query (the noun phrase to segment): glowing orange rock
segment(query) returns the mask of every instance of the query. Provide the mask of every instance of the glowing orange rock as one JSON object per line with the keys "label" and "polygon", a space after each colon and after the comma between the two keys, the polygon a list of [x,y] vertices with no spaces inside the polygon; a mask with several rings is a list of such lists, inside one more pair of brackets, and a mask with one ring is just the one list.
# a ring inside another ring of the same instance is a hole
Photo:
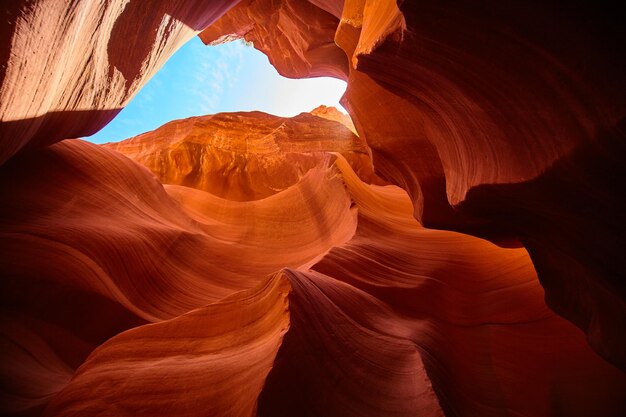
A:
{"label": "glowing orange rock", "polygon": [[35,413],[60,390],[93,349],[115,334],[138,325],[170,319],[256,285],[282,267],[305,268],[314,263],[332,247],[351,238],[356,226],[356,216],[342,181],[328,164],[330,155],[309,171],[296,183],[276,195],[251,202],[234,202],[191,188],[169,185],[167,192],[149,171],[116,152],[78,140],[69,140],[13,158],[0,169],[0,197],[4,203],[0,209],[0,221],[2,256],[0,260],[0,296],[3,343],[7,345],[0,359],[0,374],[4,382],[0,409],[4,413],[21,411]]}
{"label": "glowing orange rock", "polygon": [[[301,0],[259,1],[244,0],[213,24],[200,33],[200,38],[207,44],[216,44],[240,38],[253,43],[255,48],[265,53],[281,75],[291,78],[299,78],[321,76],[331,76],[345,80],[348,72],[348,63],[344,53],[333,40],[339,19],[311,2]],[[332,7],[337,11],[337,3]]]}
{"label": "glowing orange rock", "polygon": [[[267,0],[235,2],[71,2],[34,0],[13,2],[4,7],[0,55],[0,335],[0,413],[11,415],[149,415],[334,416],[487,416],[624,415],[626,408],[626,298],[622,247],[625,239],[625,68],[621,15],[608,6],[506,1],[466,2],[371,0]],[[88,135],[107,123],[180,44],[199,31],[206,44],[244,37],[267,55],[280,73],[292,77],[331,75],[349,82],[343,102],[359,135],[340,114],[324,107],[287,119],[256,113],[225,114],[181,120],[127,141],[102,147],[67,138]]]}
{"label": "glowing orange rock", "polygon": [[626,311],[621,244],[626,234],[624,187],[625,128],[626,102],[616,91],[625,91],[623,33],[612,8],[588,6],[566,11],[551,2],[522,7],[516,3],[490,2],[488,6],[475,8],[469,1],[451,5],[433,1],[401,3],[399,12],[394,1],[346,1],[336,39],[352,62],[344,106],[351,112],[358,130],[372,148],[375,165],[383,178],[404,187],[412,195],[416,217],[427,227],[457,230],[486,237],[504,245],[514,245],[517,238],[528,250],[544,287],[549,305],[587,333],[591,345],[605,357],[626,370],[625,337]]}
{"label": "glowing orange rock", "polygon": [[326,105],[321,105],[311,111],[310,114],[323,118],[340,122],[341,123],[352,131],[356,133],[356,129],[352,121],[349,116],[341,112],[334,107],[324,106]]}
{"label": "glowing orange rock", "polygon": [[290,118],[279,117],[260,112],[243,113],[225,113],[173,121],[155,130],[118,143],[105,144],[106,147],[122,153],[151,170],[165,184],[181,185],[209,192],[225,199],[241,201],[257,200],[274,194],[294,184],[309,170],[320,163],[328,152],[340,152],[353,162],[357,171],[367,180],[371,180],[373,173],[368,149],[364,142],[343,125],[350,118],[345,115],[343,120],[338,112],[329,120],[306,113]]}
{"label": "glowing orange rock", "polygon": [[34,1],[3,1],[2,13],[5,20],[0,30],[0,165],[22,148],[34,148],[51,144],[63,139],[92,135],[108,123],[181,45],[232,7],[237,2],[232,0],[218,0],[207,4],[200,0],[174,1],[164,0],[145,2],[114,0],[103,4],[86,1],[71,3],[60,0]]}
{"label": "glowing orange rock", "polygon": [[117,416],[131,416],[141,412],[155,415],[172,414],[182,416],[219,415],[244,416],[256,416],[256,399],[263,388],[266,376],[270,369],[289,323],[287,294],[291,291],[288,281],[278,275],[252,290],[241,292],[219,302],[159,324],[135,328],[113,338],[96,351],[76,373],[72,381],[50,404],[45,415],[108,415],[114,409]]}
{"label": "glowing orange rock", "polygon": [[[490,2],[482,8],[465,1],[453,4],[430,1],[413,2],[345,0],[341,16],[325,2],[313,2],[340,19],[333,34],[329,27],[317,34],[321,40],[333,38],[348,60],[348,88],[341,104],[349,111],[359,134],[371,147],[377,173],[385,180],[405,188],[413,199],[415,217],[427,227],[460,231],[485,238],[504,246],[526,246],[533,260],[550,306],[586,332],[593,349],[626,370],[626,341],[621,330],[626,327],[626,310],[621,243],[626,237],[624,177],[626,101],[620,92],[626,90],[623,26],[614,7],[590,5],[565,10],[553,1],[522,8],[517,2]],[[218,38],[220,33],[264,40],[254,45],[267,54],[280,73],[307,75],[306,71],[294,71],[296,61],[301,67],[305,56],[286,45],[298,45],[305,22],[296,30],[284,30],[278,25],[268,25],[285,5],[267,1],[245,10],[243,5],[222,16],[218,24],[205,30],[209,40]],[[304,9],[291,8],[288,20],[292,26]],[[337,64],[325,74],[337,76]],[[329,54],[327,64],[339,62]]]}

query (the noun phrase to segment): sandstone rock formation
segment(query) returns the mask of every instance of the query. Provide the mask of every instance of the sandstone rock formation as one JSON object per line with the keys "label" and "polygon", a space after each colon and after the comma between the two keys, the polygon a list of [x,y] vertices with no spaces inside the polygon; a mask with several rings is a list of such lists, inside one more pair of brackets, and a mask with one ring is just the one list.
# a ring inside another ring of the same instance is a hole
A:
{"label": "sandstone rock formation", "polygon": [[[626,310],[621,243],[626,235],[624,186],[625,128],[626,103],[625,92],[624,30],[613,9],[592,4],[564,9],[556,2],[488,2],[477,8],[472,2],[450,3],[433,1],[402,2],[399,17],[394,5],[384,8],[381,2],[366,2],[360,15],[347,4],[335,39],[351,56],[352,68],[345,100],[361,135],[373,149],[374,163],[382,177],[406,188],[413,198],[417,217],[428,227],[458,230],[510,244],[511,239],[518,239],[528,250],[545,289],[548,305],[586,331],[591,345],[606,358],[626,369]],[[401,107],[400,117],[391,113]]]}
{"label": "sandstone rock formation", "polygon": [[243,38],[247,41],[253,43],[254,47],[267,54],[270,61],[283,76],[294,78],[329,76],[346,79],[348,71],[348,63],[342,50],[332,41],[338,23],[337,18],[323,8],[318,7],[312,2],[297,0],[262,1],[244,0],[222,17],[203,31],[199,36],[206,44],[217,44],[239,38]]}
{"label": "sandstone rock formation", "polygon": [[356,133],[356,129],[350,117],[344,113],[341,112],[334,107],[324,106],[326,105],[321,105],[309,112],[313,115],[330,120],[333,120],[341,123],[355,133]]}
{"label": "sandstone rock formation", "polygon": [[154,131],[117,143],[106,144],[105,147],[116,150],[147,167],[165,184],[183,185],[205,191],[230,200],[255,200],[270,196],[294,184],[309,170],[325,159],[324,152],[338,152],[347,157],[366,182],[374,181],[369,149],[364,141],[336,122],[347,123],[336,109],[324,111],[324,118],[319,118],[305,112],[293,118],[283,118],[259,112],[239,113],[227,113],[173,121]]}
{"label": "sandstone rock formation", "polygon": [[238,0],[217,0],[208,5],[201,0],[173,2],[162,0],[148,2],[121,0],[102,2],[81,1],[69,3],[63,0],[21,1],[3,1],[1,7],[3,22],[0,31],[1,48],[0,53],[0,144],[0,165],[21,149],[48,145],[67,138],[85,136],[95,133],[109,122],[177,49],[199,31],[203,29],[236,4]]}
{"label": "sandstone rock formation", "polygon": [[[343,104],[350,113],[360,135],[372,149],[377,174],[408,191],[413,200],[416,218],[428,227],[455,230],[484,237],[505,246],[524,245],[530,252],[550,306],[585,331],[593,348],[624,370],[626,366],[626,309],[621,247],[626,234],[623,160],[626,153],[625,55],[626,35],[614,5],[582,4],[564,8],[557,2],[490,1],[478,6],[471,2],[345,0],[341,15],[324,2],[313,2],[336,17],[337,28],[317,36],[342,48],[349,63],[347,75],[334,70],[326,73],[349,80]],[[295,61],[306,61],[305,48],[295,53],[272,44],[272,39],[290,38],[289,45],[300,45],[301,34],[265,23],[277,13],[292,25],[299,19],[281,12],[290,2],[254,2],[256,12],[242,16],[242,3],[201,34],[206,43],[227,35],[269,39],[254,46],[266,53],[279,72],[287,76],[307,76],[305,71],[294,74]],[[334,55],[327,62],[341,68]],[[265,13],[258,13],[260,3],[266,4]]]}
{"label": "sandstone rock formation", "polygon": [[[108,2],[34,0],[3,3],[0,57],[0,414],[15,416],[179,415],[290,416],[620,416],[626,414],[626,289],[624,282],[626,116],[625,35],[620,15],[611,5],[508,1],[287,0]],[[243,38],[265,53],[280,73],[294,78],[329,75],[348,81],[343,103],[355,125],[331,108],[319,108],[289,119],[257,112],[221,114],[180,120],[121,143],[98,146],[74,138],[94,133],[110,120],[180,45],[196,33],[208,44]]]}
{"label": "sandstone rock formation", "polygon": [[[2,354],[3,412],[29,411],[50,399],[70,378],[73,372],[98,345],[119,332],[143,324],[161,322],[215,302],[238,291],[254,287],[272,273],[286,267],[307,268],[332,247],[351,238],[356,226],[356,213],[341,181],[328,166],[328,159],[323,160],[291,187],[266,199],[236,204],[199,190],[170,186],[174,200],[150,172],[118,153],[83,141],[71,140],[13,158],[2,168],[0,194],[4,203],[0,210],[3,253],[0,267],[3,321],[10,325],[3,328],[4,344],[12,349]],[[29,352],[29,361],[17,363],[13,350]],[[56,359],[48,365],[49,357]]]}

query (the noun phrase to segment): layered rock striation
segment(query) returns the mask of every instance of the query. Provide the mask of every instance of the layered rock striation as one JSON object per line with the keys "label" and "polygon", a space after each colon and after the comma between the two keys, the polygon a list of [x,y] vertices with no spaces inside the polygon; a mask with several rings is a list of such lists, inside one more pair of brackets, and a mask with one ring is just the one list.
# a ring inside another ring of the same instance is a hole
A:
{"label": "layered rock striation", "polygon": [[[621,368],[626,368],[626,343],[622,330],[626,325],[626,298],[620,242],[626,237],[624,188],[625,120],[624,78],[626,34],[613,4],[579,4],[565,8],[557,2],[536,3],[491,1],[478,6],[471,2],[345,0],[341,11],[323,2],[312,1],[335,18],[336,28],[318,35],[342,48],[349,64],[347,73],[326,72],[349,81],[342,103],[350,113],[359,134],[371,147],[377,174],[410,192],[416,218],[427,227],[458,231],[489,239],[503,246],[527,247],[545,290],[549,306],[585,331],[593,348]],[[241,17],[241,4],[200,35],[208,43],[217,38],[216,31],[253,41],[269,30],[265,23],[290,2],[251,2],[266,5],[266,11]],[[262,41],[255,44],[285,76],[306,76],[305,72],[293,75],[294,61],[306,61],[306,56]],[[277,26],[269,39],[286,37],[299,46],[300,35]],[[289,23],[299,20],[290,15]]]}
{"label": "layered rock striation", "polygon": [[178,48],[236,4],[237,0],[218,0],[208,5],[201,1],[182,1],[174,2],[163,0],[146,2],[122,0],[116,0],[103,3],[83,1],[69,3],[63,0],[25,1],[4,1],[0,9],[4,20],[0,34],[1,43],[0,60],[0,144],[0,164],[21,150],[49,145],[64,139],[91,135],[106,125],[128,102]]}
{"label": "layered rock striation", "polygon": [[117,143],[108,143],[105,147],[116,150],[148,168],[165,184],[181,185],[202,190],[229,200],[256,200],[273,195],[296,183],[307,172],[321,162],[330,151],[340,153],[351,161],[356,171],[368,182],[376,180],[371,162],[370,151],[365,142],[349,130],[343,123],[348,123],[335,108],[335,112],[317,109],[324,114],[320,118],[313,113],[303,113],[292,118],[284,118],[259,112],[239,113],[225,113],[174,121],[167,124],[154,131]]}
{"label": "layered rock striation", "polygon": [[[470,2],[367,0],[286,0],[110,2],[35,0],[3,4],[0,58],[0,414],[16,416],[180,415],[289,416],[620,416],[626,414],[626,298],[622,249],[625,236],[625,32],[612,5],[506,1]],[[342,102],[352,119],[324,106],[290,119],[257,112],[217,114],[175,121],[124,142],[97,146],[74,138],[89,135],[107,123],[181,44],[197,33],[208,45],[243,37],[264,53],[281,74],[295,78],[328,75],[348,81]]]}

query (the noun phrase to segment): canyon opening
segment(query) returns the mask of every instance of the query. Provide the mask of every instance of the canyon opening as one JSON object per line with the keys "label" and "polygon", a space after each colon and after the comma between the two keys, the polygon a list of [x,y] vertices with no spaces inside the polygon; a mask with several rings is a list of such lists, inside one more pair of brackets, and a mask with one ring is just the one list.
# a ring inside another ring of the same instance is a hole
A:
{"label": "canyon opening", "polygon": [[266,416],[270,417],[485,416],[626,416],[626,293],[623,252],[626,229],[626,53],[626,34],[616,6],[603,2],[567,4],[553,1],[240,0],[108,1],[18,0],[1,4],[0,48],[0,414],[10,416]]}

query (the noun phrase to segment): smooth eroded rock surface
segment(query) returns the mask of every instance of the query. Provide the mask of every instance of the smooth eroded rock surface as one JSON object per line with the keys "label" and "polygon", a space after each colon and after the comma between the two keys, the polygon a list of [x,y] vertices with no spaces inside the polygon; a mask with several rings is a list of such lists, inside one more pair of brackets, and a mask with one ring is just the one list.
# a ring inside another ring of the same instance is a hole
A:
{"label": "smooth eroded rock surface", "polygon": [[[0,13],[0,173],[0,414],[11,416],[360,416],[626,416],[626,288],[624,282],[626,118],[625,33],[619,9],[607,2],[564,4],[554,1],[397,1],[393,0],[91,1],[27,0],[2,3]],[[324,105],[289,119],[258,112],[223,113],[178,120],[123,142],[98,146],[75,138],[90,135],[109,122],[180,45],[197,33],[209,45],[242,38],[267,55],[279,73],[292,78],[330,76],[348,81],[342,102],[350,117]]]}
{"label": "smooth eroded rock surface", "polygon": [[316,116],[315,111],[290,118],[279,117],[260,112],[234,113],[224,113],[173,121],[155,130],[118,143],[108,143],[105,147],[116,150],[150,169],[165,184],[182,185],[209,192],[226,199],[242,201],[255,200],[270,196],[294,184],[309,170],[325,158],[324,153],[333,152],[341,153],[351,160],[355,168],[366,181],[375,181],[368,147],[365,142],[348,129],[349,117],[336,111],[318,109],[324,115]]}

